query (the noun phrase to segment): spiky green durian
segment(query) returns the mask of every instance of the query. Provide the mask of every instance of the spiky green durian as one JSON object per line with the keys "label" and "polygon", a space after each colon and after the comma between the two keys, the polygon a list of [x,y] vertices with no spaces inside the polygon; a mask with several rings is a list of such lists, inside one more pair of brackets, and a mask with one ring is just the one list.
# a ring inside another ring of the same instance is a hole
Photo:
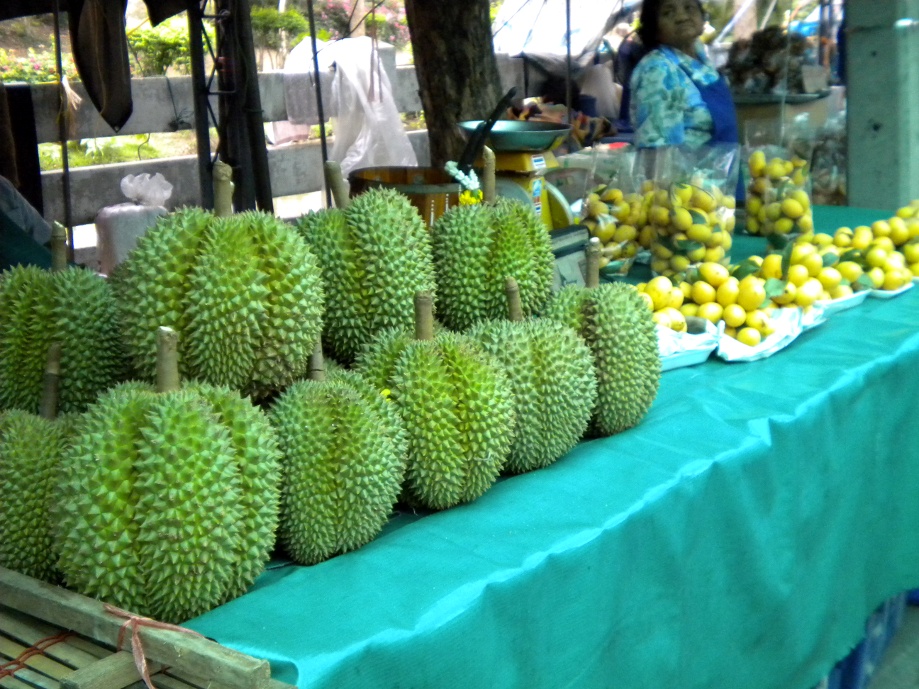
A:
{"label": "spiky green durian", "polygon": [[251,211],[220,219],[201,209],[185,209],[159,219],[115,272],[114,280],[127,343],[138,375],[151,380],[155,373],[157,327],[165,324],[178,332],[180,344],[180,367],[183,377],[225,386],[260,397],[285,387],[304,374],[313,347],[320,334],[323,305],[321,277],[316,260],[308,246],[291,226],[265,213]]}
{"label": "spiky green durian", "polygon": [[298,221],[297,226],[310,244],[319,259],[326,290],[327,308],[323,337],[325,349],[344,364],[351,363],[365,344],[377,333],[386,328],[411,328],[413,321],[412,300],[417,291],[435,292],[435,282],[428,232],[418,212],[403,195],[392,189],[370,189],[357,197],[344,210],[328,209],[308,214]]}
{"label": "spiky green durian", "polygon": [[68,440],[72,424],[71,417],[63,417],[54,421],[20,410],[0,411],[0,493],[3,497],[0,501],[0,565],[45,581],[53,582],[57,580],[56,554],[52,544],[52,521],[50,515],[62,454]]}
{"label": "spiky green durian", "polygon": [[658,391],[661,367],[655,324],[646,305],[632,286],[621,283],[605,283],[593,289],[570,286],[562,289],[548,306],[544,315],[577,330],[585,339],[593,354],[598,382],[598,394],[592,422],[592,432],[601,435],[615,434],[639,423],[651,405]]}
{"label": "spiky green durian", "polygon": [[58,408],[62,413],[83,411],[101,392],[124,379],[127,364],[119,332],[116,304],[109,285],[101,276],[82,268],[71,268],[55,272],[32,267],[17,266],[0,274],[0,409],[21,409],[35,413],[39,412],[46,355],[50,343],[59,342],[62,346],[60,387]]}
{"label": "spiky green durian", "polygon": [[470,337],[441,330],[433,340],[414,340],[408,332],[392,329],[382,333],[359,357],[358,369],[376,389],[388,389],[405,427],[408,438],[408,453],[405,486],[407,499],[433,509],[442,509],[473,500],[485,492],[496,480],[510,450],[514,426],[513,393],[501,367]]}
{"label": "spiky green durian", "polygon": [[437,220],[432,229],[432,243],[438,291],[438,316],[448,328],[462,331],[483,320],[504,317],[506,312],[505,279],[512,276],[519,284],[524,316],[534,315],[543,307],[551,294],[554,260],[549,234],[544,224],[531,208],[510,199],[499,198],[495,206],[481,204],[456,206],[450,209]]}
{"label": "spiky green durian", "polygon": [[569,451],[584,436],[596,399],[596,380],[592,355],[583,339],[571,328],[548,319],[529,319],[518,322],[496,320],[481,323],[467,333],[479,342],[487,352],[496,358],[504,368],[514,393],[516,425],[514,440],[506,466],[509,471],[519,473],[547,466]]}
{"label": "spiky green durian", "polygon": [[282,490],[279,538],[294,560],[302,564],[313,564],[359,547],[373,539],[385,525],[399,496],[406,461],[406,437],[394,405],[354,372],[339,371],[322,380],[307,380],[296,383],[283,394],[271,409],[271,419],[277,430],[282,456]]}
{"label": "spiky green durian", "polygon": [[79,419],[71,446],[64,453],[54,516],[58,564],[67,584],[80,592],[145,615],[175,623],[197,616],[245,590],[264,566],[273,545],[278,506],[279,455],[273,430],[266,418],[236,392],[199,383],[173,392],[155,393],[152,388],[132,383],[111,389]]}

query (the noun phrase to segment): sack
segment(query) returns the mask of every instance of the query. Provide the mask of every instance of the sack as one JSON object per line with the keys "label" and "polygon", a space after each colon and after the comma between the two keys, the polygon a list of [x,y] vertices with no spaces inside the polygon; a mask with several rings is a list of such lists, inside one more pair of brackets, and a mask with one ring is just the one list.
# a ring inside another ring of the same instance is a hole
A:
{"label": "sack", "polygon": [[596,111],[594,115],[614,121],[619,118],[622,93],[622,86],[614,82],[611,63],[602,64],[599,50],[595,54],[592,64],[586,67],[580,85],[581,96],[592,96],[596,102]]}

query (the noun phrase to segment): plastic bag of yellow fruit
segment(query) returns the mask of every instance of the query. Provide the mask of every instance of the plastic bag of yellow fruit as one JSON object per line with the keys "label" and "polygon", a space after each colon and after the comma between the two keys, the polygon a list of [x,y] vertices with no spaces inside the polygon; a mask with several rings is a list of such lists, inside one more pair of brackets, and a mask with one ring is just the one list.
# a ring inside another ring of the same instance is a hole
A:
{"label": "plastic bag of yellow fruit", "polygon": [[667,190],[658,182],[648,212],[649,221],[652,227],[651,268],[653,274],[680,278],[693,267],[708,262],[728,265],[736,220],[735,212],[736,204],[735,193],[739,171],[739,147],[728,144],[716,144],[695,149],[682,148],[674,149],[671,158],[670,184]]}
{"label": "plastic bag of yellow fruit", "polygon": [[811,197],[812,184],[810,166],[814,143],[814,133],[805,119],[796,122],[782,132],[780,120],[750,121],[746,129],[747,144],[744,149],[746,185],[746,217],[745,228],[748,233],[768,237],[806,234],[814,230]]}
{"label": "plastic bag of yellow fruit", "polygon": [[590,178],[582,209],[581,224],[586,225],[591,235],[598,238],[602,245],[600,260],[601,276],[612,277],[627,275],[642,247],[641,240],[648,235],[648,209],[651,201],[642,180],[636,180],[634,173],[636,153],[631,146],[622,147],[594,146],[593,151],[593,161]]}

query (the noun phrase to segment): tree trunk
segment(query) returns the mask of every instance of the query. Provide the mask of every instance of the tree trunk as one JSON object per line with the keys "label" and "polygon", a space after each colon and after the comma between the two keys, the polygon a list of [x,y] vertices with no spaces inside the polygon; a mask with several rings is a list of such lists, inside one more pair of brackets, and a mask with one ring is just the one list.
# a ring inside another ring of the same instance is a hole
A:
{"label": "tree trunk", "polygon": [[355,0],[352,11],[349,23],[349,33],[351,37],[366,36],[366,23],[364,20],[366,12],[366,8],[364,0]]}
{"label": "tree trunk", "polygon": [[432,166],[439,167],[449,160],[457,160],[465,142],[456,125],[459,121],[487,118],[501,97],[501,86],[493,47],[489,11],[489,0],[464,0],[460,2],[444,2],[440,0],[405,0],[406,15],[410,31],[415,67],[429,135]]}
{"label": "tree trunk", "polygon": [[[735,39],[743,39],[750,38],[757,29],[757,18],[758,14],[757,7],[760,3],[760,0],[756,0],[758,1],[748,8],[744,14],[736,23],[734,29]],[[734,11],[737,12],[746,4],[746,0],[734,0]]]}

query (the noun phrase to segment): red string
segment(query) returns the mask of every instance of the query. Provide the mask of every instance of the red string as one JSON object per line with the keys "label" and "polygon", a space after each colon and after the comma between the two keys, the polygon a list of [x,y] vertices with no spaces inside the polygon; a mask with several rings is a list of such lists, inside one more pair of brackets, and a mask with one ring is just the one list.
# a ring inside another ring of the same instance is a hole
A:
{"label": "red string", "polygon": [[189,629],[179,626],[161,622],[147,617],[136,615],[106,603],[103,610],[126,620],[122,625],[119,631],[118,644],[118,650],[122,650],[125,633],[130,626],[131,634],[132,655],[138,671],[149,689],[157,689],[151,679],[146,658],[143,652],[139,631],[141,627],[174,631],[204,638],[201,634]]}
{"label": "red string", "polygon": [[27,669],[26,661],[36,655],[43,654],[48,648],[69,638],[74,633],[68,631],[42,639],[31,646],[24,651],[16,658],[0,665],[0,679],[7,677],[13,677],[15,673],[22,669]]}

